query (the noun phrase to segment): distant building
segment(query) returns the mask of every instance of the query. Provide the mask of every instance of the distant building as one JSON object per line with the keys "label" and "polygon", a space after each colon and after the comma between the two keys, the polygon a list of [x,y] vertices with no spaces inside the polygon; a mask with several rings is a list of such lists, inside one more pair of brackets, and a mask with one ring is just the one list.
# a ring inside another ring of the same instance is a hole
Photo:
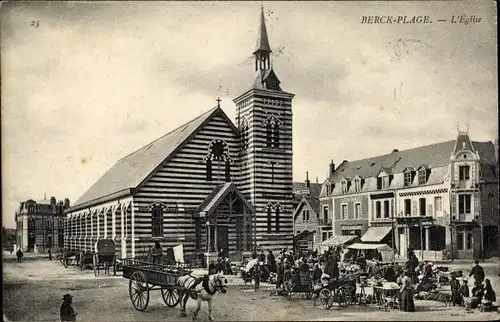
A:
{"label": "distant building", "polygon": [[331,220],[328,216],[322,217],[319,205],[319,196],[321,189],[321,184],[315,183],[310,183],[307,172],[306,179],[304,183],[299,182],[293,183],[294,199],[296,203],[294,213],[294,248],[297,252],[298,250],[307,251],[319,250],[321,242],[325,240],[333,234]]}
{"label": "distant building", "polygon": [[64,201],[56,201],[55,197],[51,197],[50,200],[39,200],[37,201],[30,199],[20,203],[20,208],[15,212],[16,230],[16,247],[20,248],[24,251],[35,251],[35,244],[38,252],[46,252],[49,248],[56,249],[60,249],[64,247],[64,221],[65,219],[64,210],[70,207],[69,199],[64,199]]}
{"label": "distant building", "polygon": [[408,248],[415,249],[418,257],[431,260],[446,258],[467,259],[493,256],[497,252],[498,246],[497,234],[499,230],[498,209],[498,190],[497,147],[491,142],[479,142],[471,141],[467,132],[460,131],[456,140],[439,143],[402,151],[394,150],[388,154],[351,162],[344,160],[336,169],[332,162],[328,179],[324,182],[320,196],[320,207],[331,210],[335,235],[358,235],[363,242],[376,243],[385,243],[395,248],[401,257],[406,258]]}

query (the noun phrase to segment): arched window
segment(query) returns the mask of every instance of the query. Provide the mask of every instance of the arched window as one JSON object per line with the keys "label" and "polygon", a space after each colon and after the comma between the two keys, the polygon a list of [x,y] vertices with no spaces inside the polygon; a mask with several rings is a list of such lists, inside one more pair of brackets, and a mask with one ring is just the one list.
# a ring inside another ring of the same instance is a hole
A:
{"label": "arched window", "polygon": [[161,206],[160,205],[156,205],[151,209],[152,215],[152,237],[162,237],[163,235],[163,210]]}
{"label": "arched window", "polygon": [[272,212],[271,205],[268,205],[267,208],[267,229],[268,233],[271,233],[272,231]]}
{"label": "arched window", "polygon": [[231,181],[230,168],[230,160],[226,160],[225,163],[225,180],[226,182],[230,182]]}
{"label": "arched window", "polygon": [[241,146],[242,150],[244,150],[248,149],[249,141],[249,129],[248,124],[246,120],[243,120],[241,130]]}
{"label": "arched window", "polygon": [[272,147],[278,148],[280,143],[280,139],[279,126],[276,122],[274,125],[274,134],[273,132],[274,146]]}
{"label": "arched window", "polygon": [[273,139],[273,131],[271,122],[267,122],[266,127],[266,143],[267,147],[272,147]]}
{"label": "arched window", "polygon": [[276,232],[280,232],[280,206],[277,206],[275,210],[276,220],[276,227],[275,225]]}
{"label": "arched window", "polygon": [[212,161],[209,156],[206,161],[206,179],[207,181],[211,181],[212,179]]}

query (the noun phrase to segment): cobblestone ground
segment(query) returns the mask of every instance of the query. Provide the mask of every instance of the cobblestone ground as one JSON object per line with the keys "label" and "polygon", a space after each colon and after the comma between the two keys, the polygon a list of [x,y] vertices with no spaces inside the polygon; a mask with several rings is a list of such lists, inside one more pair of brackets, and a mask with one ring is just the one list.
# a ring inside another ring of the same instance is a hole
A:
{"label": "cobblestone ground", "polygon": [[[80,314],[76,318],[81,321],[190,321],[191,317],[181,317],[179,307],[169,308],[164,304],[159,291],[151,291],[149,306],[143,313],[135,310],[130,301],[128,291],[128,281],[120,276],[103,276],[95,277],[92,270],[81,271],[74,267],[65,268],[57,261],[50,261],[44,259],[26,261],[20,264],[15,263],[11,260],[4,261],[4,316],[12,321],[59,320],[59,309],[63,294],[70,293],[74,298],[73,308]],[[374,306],[359,306],[355,305],[342,309],[336,306],[328,310],[315,306],[312,300],[301,299],[299,295],[294,295],[291,302],[281,297],[270,295],[273,286],[264,284],[259,292],[255,292],[250,285],[246,286],[236,277],[229,277],[229,293],[216,295],[213,314],[215,320],[304,320],[315,321],[338,320],[474,320],[499,320],[500,314],[493,313],[468,312],[462,308],[444,307],[444,304],[428,301],[416,301],[417,313],[406,313],[397,311],[381,312]],[[484,264],[488,277],[493,281],[499,295],[498,264]],[[205,302],[199,315],[199,320],[208,320],[208,309]],[[190,300],[187,307],[190,314],[194,311],[195,302]]]}

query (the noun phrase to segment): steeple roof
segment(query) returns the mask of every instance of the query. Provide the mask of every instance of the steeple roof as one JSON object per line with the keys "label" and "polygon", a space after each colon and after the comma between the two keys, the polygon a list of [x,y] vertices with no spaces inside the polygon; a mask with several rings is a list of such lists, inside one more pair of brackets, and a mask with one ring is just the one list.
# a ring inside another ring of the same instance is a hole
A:
{"label": "steeple roof", "polygon": [[272,52],[271,47],[270,47],[268,38],[264,15],[263,6],[261,6],[261,12],[260,23],[256,47],[254,54],[260,51]]}

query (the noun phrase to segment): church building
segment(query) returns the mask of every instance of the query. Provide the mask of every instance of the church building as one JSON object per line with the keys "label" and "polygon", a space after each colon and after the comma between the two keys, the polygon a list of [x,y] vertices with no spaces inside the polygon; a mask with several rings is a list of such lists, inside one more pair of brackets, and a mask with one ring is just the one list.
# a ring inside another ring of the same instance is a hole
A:
{"label": "church building", "polygon": [[293,232],[292,146],[292,101],[294,94],[283,91],[271,63],[271,52],[262,7],[257,45],[253,53],[255,60],[255,80],[246,91],[233,100],[237,111],[235,124],[230,120],[218,103],[216,107],[119,160],[66,211],[65,244],[69,249],[91,251],[96,241],[102,237],[115,240],[121,258],[143,256],[156,240],[165,248],[183,244],[185,259],[199,258],[212,259],[221,250],[239,260],[244,253],[259,249],[276,250],[292,246]]}

